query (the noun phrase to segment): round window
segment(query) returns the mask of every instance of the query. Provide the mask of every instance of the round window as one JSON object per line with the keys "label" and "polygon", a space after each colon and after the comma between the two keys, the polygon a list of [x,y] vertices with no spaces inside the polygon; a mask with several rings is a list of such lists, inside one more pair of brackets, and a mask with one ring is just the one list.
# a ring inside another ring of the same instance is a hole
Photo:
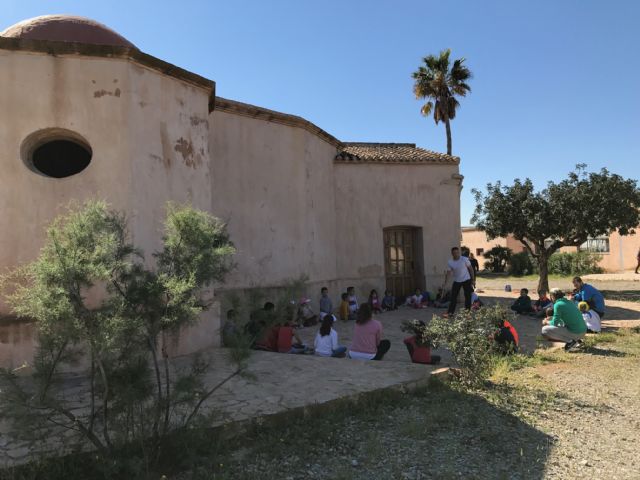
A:
{"label": "round window", "polygon": [[24,161],[30,169],[46,177],[59,178],[65,178],[80,173],[91,163],[92,151],[87,142],[79,135],[74,132],[58,129],[49,129],[34,133],[23,142],[22,151]]}

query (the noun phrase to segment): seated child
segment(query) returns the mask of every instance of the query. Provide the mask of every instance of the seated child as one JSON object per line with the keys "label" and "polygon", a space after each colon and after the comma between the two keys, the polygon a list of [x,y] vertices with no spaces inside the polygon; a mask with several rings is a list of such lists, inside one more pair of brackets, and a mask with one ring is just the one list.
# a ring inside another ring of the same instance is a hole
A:
{"label": "seated child", "polygon": [[519,345],[519,336],[514,326],[506,320],[502,320],[497,324],[498,330],[494,333],[494,338],[498,351],[504,354],[508,354],[517,353]]}
{"label": "seated child", "polygon": [[318,324],[318,317],[312,309],[310,304],[311,300],[303,297],[300,301],[298,311],[298,325],[306,327]]}
{"label": "seated child", "polygon": [[553,303],[547,295],[547,291],[542,289],[538,291],[539,298],[534,302],[533,307],[533,311],[538,314],[537,316],[544,317],[544,312],[548,307],[553,305]]}
{"label": "seated child", "polygon": [[315,355],[326,357],[332,357],[345,358],[347,348],[338,344],[338,335],[335,329],[333,329],[333,324],[337,319],[331,314],[327,314],[323,319],[321,326],[315,338],[314,344],[315,350]]}
{"label": "seated child", "polygon": [[321,287],[321,296],[319,302],[319,309],[320,315],[319,313],[321,319],[327,314],[333,313],[333,305],[331,300],[329,296],[328,289],[327,287]]}
{"label": "seated child", "polygon": [[582,315],[587,327],[587,333],[601,333],[601,320],[599,314],[595,311],[589,308],[589,304],[583,301],[579,302],[578,307]]}
{"label": "seated child", "polygon": [[528,289],[524,288],[520,290],[520,295],[511,307],[511,311],[512,310],[519,314],[527,313],[531,313],[533,310],[530,297],[528,295]]}
{"label": "seated child", "polygon": [[475,311],[479,310],[483,305],[483,303],[480,299],[476,292],[472,292],[471,301],[471,308],[474,312]]}
{"label": "seated child", "polygon": [[339,315],[341,320],[346,322],[349,318],[349,311],[348,294],[345,292],[341,294],[341,303],[339,309]]}
{"label": "seated child", "polygon": [[[276,327],[277,329],[277,344],[276,351],[283,353],[300,354],[305,353],[308,349],[297,334],[294,327],[286,323],[285,325]],[[295,340],[295,343],[292,341]]]}
{"label": "seated child", "polygon": [[385,290],[385,294],[382,300],[382,302],[381,306],[383,311],[395,310],[396,308],[395,297],[393,296],[391,291],[387,290]]}
{"label": "seated child", "polygon": [[439,288],[434,302],[434,306],[437,308],[447,308],[449,307],[450,299],[450,293],[447,289],[445,292],[442,288]]}
{"label": "seated child", "polygon": [[368,301],[369,305],[374,313],[382,313],[382,309],[380,301],[376,290],[374,288],[370,293]]}
{"label": "seated child", "polygon": [[359,303],[357,297],[355,293],[355,287],[348,287],[347,289],[349,309],[349,320],[355,320],[357,317]]}
{"label": "seated child", "polygon": [[425,327],[425,323],[422,321],[414,321],[418,328],[414,329],[415,334],[404,339],[403,342],[406,346],[411,358],[412,363],[427,364],[438,364],[440,361],[440,356],[436,355],[431,355],[431,350],[430,346],[426,344],[421,334],[423,331],[418,327]]}
{"label": "seated child", "polygon": [[407,297],[405,304],[406,306],[410,306],[417,309],[422,308],[426,308],[426,303],[424,303],[422,291],[419,288],[415,290],[415,294],[411,296]]}

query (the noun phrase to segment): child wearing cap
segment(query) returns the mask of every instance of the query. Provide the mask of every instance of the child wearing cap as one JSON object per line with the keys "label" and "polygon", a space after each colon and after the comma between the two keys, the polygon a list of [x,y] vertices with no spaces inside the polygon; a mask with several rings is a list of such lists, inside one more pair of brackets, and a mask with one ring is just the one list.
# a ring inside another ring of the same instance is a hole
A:
{"label": "child wearing cap", "polygon": [[308,298],[304,297],[300,299],[298,311],[298,323],[306,327],[318,324],[318,319],[310,304],[311,300]]}
{"label": "child wearing cap", "polygon": [[314,341],[315,353],[316,355],[326,357],[336,357],[341,358],[345,357],[347,348],[338,344],[338,335],[336,331],[333,327],[333,323],[337,320],[333,314],[328,314],[323,317],[322,323]]}
{"label": "child wearing cap", "polygon": [[601,332],[601,320],[599,314],[595,311],[589,308],[589,304],[584,301],[578,303],[578,307],[582,315],[587,327],[587,333],[597,333]]}

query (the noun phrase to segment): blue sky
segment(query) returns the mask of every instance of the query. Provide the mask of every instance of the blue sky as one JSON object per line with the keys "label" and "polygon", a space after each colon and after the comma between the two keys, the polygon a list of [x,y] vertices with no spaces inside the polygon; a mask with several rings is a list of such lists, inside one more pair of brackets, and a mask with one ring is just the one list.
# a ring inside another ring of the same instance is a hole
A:
{"label": "blue sky", "polygon": [[453,153],[462,157],[461,171],[465,178],[462,199],[462,224],[468,224],[473,208],[472,190],[493,181],[529,177],[541,188],[549,180],[561,178],[578,163],[586,163],[591,171],[605,167],[624,176],[636,178],[640,153],[640,28],[640,2],[633,0],[502,0],[414,1],[352,0],[312,2],[300,0],[168,1],[129,0],[89,1],[1,0],[0,29],[26,18],[47,13],[70,13],[91,17],[113,28],[148,53],[216,81],[218,95],[303,116],[343,141],[411,142],[436,151],[446,151],[445,128],[419,115],[420,102],[413,98],[411,74],[425,55],[451,47],[454,58],[465,56],[474,76],[471,95],[464,100],[453,125]]}

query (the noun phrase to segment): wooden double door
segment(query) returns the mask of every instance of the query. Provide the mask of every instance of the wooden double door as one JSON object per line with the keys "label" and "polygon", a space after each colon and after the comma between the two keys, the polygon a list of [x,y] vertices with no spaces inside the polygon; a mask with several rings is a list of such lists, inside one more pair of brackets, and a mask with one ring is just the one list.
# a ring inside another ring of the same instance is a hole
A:
{"label": "wooden double door", "polygon": [[386,289],[390,290],[396,297],[413,294],[416,288],[424,288],[423,252],[422,247],[422,229],[417,227],[390,227],[384,229],[384,249]]}

